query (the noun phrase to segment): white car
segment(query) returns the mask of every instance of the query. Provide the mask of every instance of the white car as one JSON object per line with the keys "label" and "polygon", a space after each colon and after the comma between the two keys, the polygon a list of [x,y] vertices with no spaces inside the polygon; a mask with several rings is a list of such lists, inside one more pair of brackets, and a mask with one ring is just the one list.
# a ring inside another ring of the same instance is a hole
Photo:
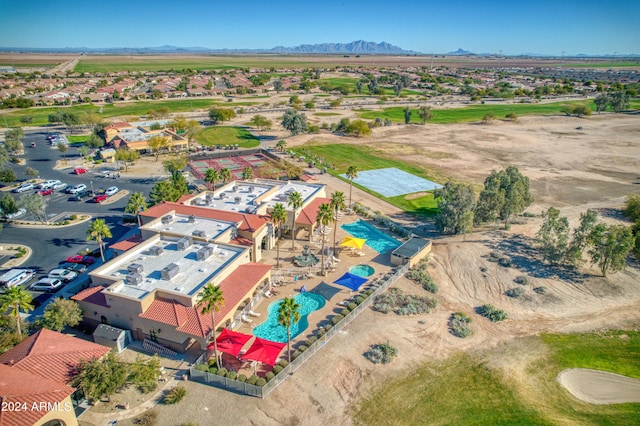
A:
{"label": "white car", "polygon": [[54,187],[55,185],[60,184],[61,184],[61,181],[59,180],[47,180],[42,182],[36,187],[39,189],[50,189]]}
{"label": "white car", "polygon": [[84,184],[78,184],[80,185],[70,186],[66,189],[66,192],[69,194],[75,194],[81,191],[83,191],[87,189],[87,186]]}
{"label": "white car", "polygon": [[118,191],[119,193],[119,188],[115,186],[114,186],[107,188],[105,191],[105,195],[110,196],[115,195]]}
{"label": "white car", "polygon": [[65,189],[68,185],[65,183],[58,181],[59,182],[55,184],[50,188],[56,190]]}
{"label": "white car", "polygon": [[31,286],[31,290],[41,291],[45,291],[52,292],[58,289],[64,285],[60,279],[54,278],[43,278]]}
{"label": "white car", "polygon": [[67,269],[54,269],[49,272],[48,277],[51,278],[56,278],[61,280],[66,283],[70,282],[78,276],[79,275],[75,272],[71,271]]}
{"label": "white car", "polygon": [[21,193],[29,190],[33,190],[34,189],[34,185],[31,183],[23,183],[23,184],[13,190],[12,192],[17,193]]}

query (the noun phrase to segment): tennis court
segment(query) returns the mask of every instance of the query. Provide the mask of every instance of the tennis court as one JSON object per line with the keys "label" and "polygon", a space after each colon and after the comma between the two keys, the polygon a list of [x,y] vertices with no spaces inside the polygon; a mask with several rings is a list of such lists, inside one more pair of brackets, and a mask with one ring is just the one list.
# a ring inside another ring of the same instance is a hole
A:
{"label": "tennis court", "polygon": [[188,164],[196,178],[203,180],[207,169],[214,169],[219,171],[224,168],[228,169],[232,174],[233,179],[241,179],[242,171],[247,167],[251,167],[254,172],[254,176],[258,177],[258,167],[259,167],[268,163],[271,161],[267,157],[261,154],[253,154],[255,155],[236,156],[221,158],[215,158],[204,160],[193,161]]}
{"label": "tennis court", "polygon": [[[396,168],[387,168],[383,169],[379,169],[362,171],[358,172],[358,176],[353,182],[379,194],[385,197],[391,197],[419,192],[426,191],[430,191],[442,187],[442,185],[406,172]],[[339,176],[346,177],[345,173]]]}

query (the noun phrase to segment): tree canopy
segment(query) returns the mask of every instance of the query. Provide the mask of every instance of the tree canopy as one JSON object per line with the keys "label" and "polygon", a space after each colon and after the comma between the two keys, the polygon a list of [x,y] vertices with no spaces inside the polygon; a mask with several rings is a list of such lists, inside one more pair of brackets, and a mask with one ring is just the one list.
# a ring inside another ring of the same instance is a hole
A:
{"label": "tree canopy", "polygon": [[297,135],[307,131],[307,122],[306,117],[304,113],[299,113],[293,109],[288,109],[283,115],[282,123],[283,128],[291,132],[292,135]]}
{"label": "tree canopy", "polygon": [[456,183],[448,181],[442,189],[436,191],[435,195],[438,202],[438,213],[435,220],[436,229],[440,232],[457,234],[462,233],[466,233],[472,230],[474,221],[474,211],[476,204],[476,197],[472,185],[461,183]]}
{"label": "tree canopy", "polygon": [[529,183],[529,179],[521,174],[518,168],[510,165],[507,169],[498,172],[494,171],[485,179],[484,188],[480,195],[476,208],[475,215],[476,224],[495,220],[499,218],[505,221],[505,228],[507,228],[510,217],[521,213],[532,204],[533,198],[530,192]]}

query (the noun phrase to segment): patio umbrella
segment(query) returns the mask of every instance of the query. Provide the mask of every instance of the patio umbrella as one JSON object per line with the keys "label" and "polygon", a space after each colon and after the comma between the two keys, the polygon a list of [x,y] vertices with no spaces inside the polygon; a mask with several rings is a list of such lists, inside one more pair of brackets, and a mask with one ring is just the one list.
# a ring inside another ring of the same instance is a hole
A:
{"label": "patio umbrella", "polygon": [[249,360],[258,361],[262,363],[274,366],[279,355],[286,346],[286,343],[274,342],[256,337],[252,345],[242,357],[242,359]]}
{"label": "patio umbrella", "polygon": [[347,272],[341,277],[332,283],[334,283],[346,287],[354,291],[357,291],[359,287],[363,284],[369,280],[367,279]]}
{"label": "patio umbrella", "polygon": [[322,282],[308,292],[318,294],[324,297],[328,302],[333,296],[341,291],[340,289],[322,281]]}
{"label": "patio umbrella", "polygon": [[[247,334],[241,333],[225,328],[216,339],[217,347],[218,351],[230,354],[237,357],[241,349],[253,336]],[[213,349],[214,347],[213,342],[207,346],[207,349]]]}
{"label": "patio umbrella", "polygon": [[343,240],[339,245],[341,246],[354,248],[358,249],[362,248],[366,241],[365,239],[358,238],[346,236]]}

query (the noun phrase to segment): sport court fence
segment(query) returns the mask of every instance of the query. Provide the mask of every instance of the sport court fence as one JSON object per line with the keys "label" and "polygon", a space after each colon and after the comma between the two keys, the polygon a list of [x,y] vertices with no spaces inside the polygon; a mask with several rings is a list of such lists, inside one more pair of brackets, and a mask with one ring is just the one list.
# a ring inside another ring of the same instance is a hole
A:
{"label": "sport court fence", "polygon": [[[366,298],[333,327],[328,330],[324,335],[311,345],[272,379],[263,386],[257,386],[220,376],[196,369],[194,365],[190,369],[190,376],[192,380],[212,386],[251,396],[264,398],[296,371],[329,341],[357,317],[360,313],[371,305],[376,297],[385,291],[409,270],[409,264],[398,267],[394,272],[379,280],[379,284],[370,296]],[[206,363],[203,355],[196,361],[196,365]]]}

